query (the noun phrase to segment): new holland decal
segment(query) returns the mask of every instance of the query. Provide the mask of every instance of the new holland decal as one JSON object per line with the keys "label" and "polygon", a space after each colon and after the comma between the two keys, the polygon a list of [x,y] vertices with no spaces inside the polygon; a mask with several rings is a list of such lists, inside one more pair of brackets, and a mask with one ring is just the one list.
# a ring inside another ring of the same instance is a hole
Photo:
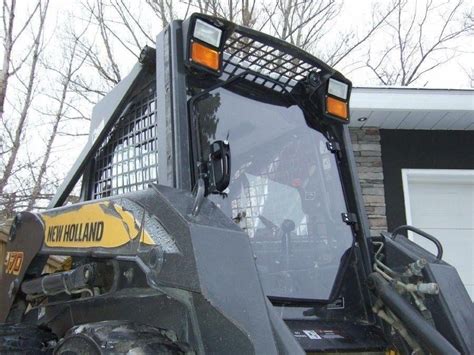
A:
{"label": "new holland decal", "polygon": [[44,243],[49,247],[82,248],[98,247],[109,248],[119,247],[139,237],[140,242],[149,245],[155,244],[149,234],[144,228],[140,228],[139,223],[134,217],[132,213],[112,201],[107,201],[82,205],[77,207],[65,208],[63,212],[58,211],[42,213],[41,216],[45,225]]}

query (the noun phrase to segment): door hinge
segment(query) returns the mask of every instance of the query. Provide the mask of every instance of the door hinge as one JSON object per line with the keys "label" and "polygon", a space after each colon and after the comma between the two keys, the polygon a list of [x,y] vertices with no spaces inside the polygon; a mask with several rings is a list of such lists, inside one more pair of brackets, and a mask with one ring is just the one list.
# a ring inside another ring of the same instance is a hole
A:
{"label": "door hinge", "polygon": [[342,218],[343,222],[344,222],[348,225],[357,225],[358,221],[357,219],[357,215],[354,213],[343,213],[341,214]]}
{"label": "door hinge", "polygon": [[342,158],[342,152],[340,144],[336,141],[334,140],[330,140],[326,142],[327,149],[332,153],[335,154],[337,160],[340,161]]}
{"label": "door hinge", "polygon": [[339,143],[333,140],[329,141],[327,141],[326,144],[328,150],[333,153],[337,153],[341,152],[341,148]]}

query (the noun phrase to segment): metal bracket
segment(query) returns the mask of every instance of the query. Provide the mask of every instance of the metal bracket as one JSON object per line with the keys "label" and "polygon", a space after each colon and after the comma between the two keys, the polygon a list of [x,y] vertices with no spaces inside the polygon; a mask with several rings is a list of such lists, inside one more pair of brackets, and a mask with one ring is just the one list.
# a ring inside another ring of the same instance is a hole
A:
{"label": "metal bracket", "polygon": [[199,213],[202,204],[204,200],[205,195],[205,191],[206,189],[204,180],[201,176],[197,181],[195,192],[195,196],[192,209],[192,216],[196,217]]}

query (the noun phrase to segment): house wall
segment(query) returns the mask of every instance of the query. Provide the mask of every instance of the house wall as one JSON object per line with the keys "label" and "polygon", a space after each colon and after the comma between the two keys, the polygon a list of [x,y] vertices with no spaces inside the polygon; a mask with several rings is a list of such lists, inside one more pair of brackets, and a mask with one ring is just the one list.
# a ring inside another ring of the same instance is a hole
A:
{"label": "house wall", "polygon": [[422,130],[380,130],[376,128],[350,128],[358,172],[372,236],[379,235],[380,231],[392,230],[400,225],[406,224],[406,219],[401,170],[405,168],[420,169],[474,169],[474,131]]}
{"label": "house wall", "polygon": [[406,218],[401,170],[405,168],[418,169],[474,169],[474,131],[422,130],[380,130],[381,148],[385,186],[385,197],[387,222],[389,230],[406,223]]}
{"label": "house wall", "polygon": [[381,231],[387,231],[386,209],[384,189],[384,177],[380,139],[380,132],[378,128],[351,128],[350,130],[354,153],[363,195],[365,205],[368,216],[371,236],[375,236],[379,235]]}

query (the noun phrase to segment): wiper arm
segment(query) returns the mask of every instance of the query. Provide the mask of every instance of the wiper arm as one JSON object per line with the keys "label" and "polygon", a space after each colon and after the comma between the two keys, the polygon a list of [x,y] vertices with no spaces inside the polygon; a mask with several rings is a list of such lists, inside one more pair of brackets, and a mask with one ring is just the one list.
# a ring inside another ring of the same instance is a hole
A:
{"label": "wiper arm", "polygon": [[[219,88],[224,87],[234,82],[243,78],[247,75],[250,74],[249,71],[244,71],[238,75],[231,77],[224,81],[222,81],[210,87],[191,97],[189,100],[190,107],[194,106],[195,101],[199,100],[200,98],[204,97],[210,93],[211,92]],[[193,112],[192,110],[189,112]]]}

